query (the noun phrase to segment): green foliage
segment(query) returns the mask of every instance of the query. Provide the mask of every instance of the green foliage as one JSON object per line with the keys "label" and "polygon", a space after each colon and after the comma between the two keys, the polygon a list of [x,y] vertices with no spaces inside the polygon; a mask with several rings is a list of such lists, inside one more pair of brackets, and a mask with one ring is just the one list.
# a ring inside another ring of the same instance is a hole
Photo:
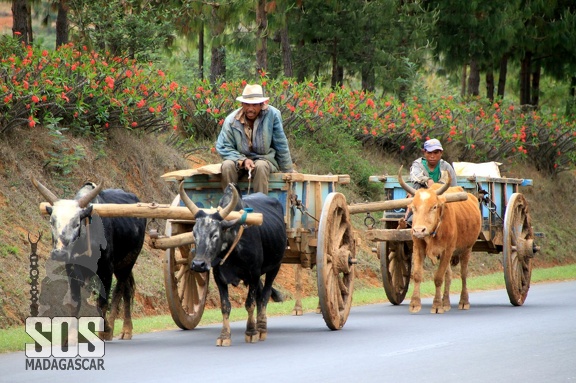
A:
{"label": "green foliage", "polygon": [[[464,101],[452,97],[414,96],[402,102],[394,97],[380,98],[373,93],[353,90],[343,86],[334,89],[312,81],[270,80],[263,72],[259,82],[264,86],[272,104],[281,110],[286,134],[293,140],[308,140],[317,147],[309,149],[319,155],[317,161],[331,166],[328,171],[351,174],[364,193],[370,194],[366,181],[371,169],[360,161],[350,161],[350,158],[361,158],[358,142],[371,144],[407,163],[419,154],[423,141],[430,137],[439,138],[447,147],[447,160],[501,161],[519,158],[530,160],[540,170],[552,176],[575,166],[576,157],[576,120],[544,111],[526,111],[507,101],[493,103],[481,98]],[[0,107],[0,134],[25,126],[33,129],[38,123],[49,129],[54,140],[51,167],[63,176],[69,173],[84,156],[83,148],[69,144],[63,132],[91,137],[102,146],[109,128],[123,128],[148,132],[179,129],[186,141],[214,141],[226,116],[240,106],[236,100],[247,81],[222,82],[218,87],[213,87],[205,80],[196,80],[187,87],[178,84],[154,65],[99,54],[84,47],[78,51],[71,43],[53,52],[27,47],[23,56],[5,55],[0,64],[0,98],[5,101]]]}
{"label": "green foliage", "polygon": [[10,245],[2,243],[1,245],[0,243],[0,257],[7,258],[5,257],[12,256],[18,256],[20,251],[18,247],[13,245]]}
{"label": "green foliage", "polygon": [[99,2],[82,0],[69,0],[68,5],[70,10],[71,30],[72,39],[79,45],[84,45],[102,53],[109,52],[114,56],[118,56],[134,58],[144,61],[157,58],[162,49],[172,37],[173,28],[171,24],[159,17],[153,3],[148,3],[137,0],[110,0],[103,3]]}

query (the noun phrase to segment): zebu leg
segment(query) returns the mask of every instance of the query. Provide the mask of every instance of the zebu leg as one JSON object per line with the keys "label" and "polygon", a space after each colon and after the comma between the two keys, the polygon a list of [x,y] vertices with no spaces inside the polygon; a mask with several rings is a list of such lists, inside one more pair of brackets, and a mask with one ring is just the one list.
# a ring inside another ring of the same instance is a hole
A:
{"label": "zebu leg", "polygon": [[114,334],[115,322],[118,315],[120,303],[123,293],[122,291],[124,282],[117,279],[116,285],[112,294],[111,306],[111,310],[110,315],[108,320],[109,324],[109,330],[107,335],[109,338],[105,340],[112,340]]}
{"label": "zebu leg", "polygon": [[111,287],[112,281],[112,272],[102,272],[99,268],[98,273],[105,292],[105,296],[99,295],[97,301],[98,310],[99,309],[104,320],[104,331],[99,333],[99,337],[103,340],[112,340],[113,334],[113,327],[111,328],[108,319],[107,321],[108,302],[108,298],[110,294]]}
{"label": "zebu leg", "polygon": [[219,346],[227,347],[231,345],[231,334],[230,323],[229,319],[231,310],[231,305],[229,299],[228,286],[225,281],[222,280],[218,272],[214,269],[213,275],[219,291],[221,310],[223,318],[223,324],[220,336],[217,338],[216,345]]}
{"label": "zebu leg", "polygon": [[127,278],[123,281],[122,292],[122,297],[124,305],[123,308],[123,314],[124,314],[122,331],[118,339],[128,340],[132,339],[133,324],[131,317],[131,309],[134,296],[135,287],[135,283],[134,278],[131,271]]}
{"label": "zebu leg", "polygon": [[461,267],[461,273],[462,287],[460,299],[458,308],[461,310],[467,310],[470,308],[469,297],[467,287],[467,280],[468,264],[470,257],[471,253],[471,249],[469,249],[460,257]]}
{"label": "zebu leg", "polygon": [[262,341],[266,340],[267,336],[267,316],[266,312],[267,304],[270,298],[272,286],[274,280],[280,268],[280,264],[278,267],[266,273],[265,281],[264,286],[261,291],[261,295],[259,298],[257,294],[257,327],[259,334],[259,340]]}
{"label": "zebu leg", "polygon": [[246,310],[248,314],[247,323],[245,334],[245,343],[254,343],[258,342],[258,331],[256,328],[256,322],[254,316],[254,312],[256,307],[256,303],[257,299],[261,296],[261,284],[259,280],[255,282],[250,283],[246,300],[245,305]]}
{"label": "zebu leg", "polygon": [[421,308],[420,285],[422,281],[423,277],[423,265],[425,253],[425,244],[422,240],[418,240],[414,239],[413,242],[414,243],[413,250],[413,271],[414,287],[409,308],[410,313],[415,313],[420,312]]}
{"label": "zebu leg", "polygon": [[442,305],[445,312],[450,311],[451,307],[450,302],[450,291],[452,276],[452,270],[450,264],[449,264],[446,270],[444,278],[444,291],[442,299]]}
{"label": "zebu leg", "polygon": [[[453,252],[453,248],[444,250],[440,256],[440,260],[437,271],[434,276],[435,292],[431,313],[436,314],[444,314],[444,309],[442,297],[442,286],[444,282],[445,277],[448,271],[447,270],[450,266],[450,259]],[[448,289],[449,289],[449,284],[447,285]]]}

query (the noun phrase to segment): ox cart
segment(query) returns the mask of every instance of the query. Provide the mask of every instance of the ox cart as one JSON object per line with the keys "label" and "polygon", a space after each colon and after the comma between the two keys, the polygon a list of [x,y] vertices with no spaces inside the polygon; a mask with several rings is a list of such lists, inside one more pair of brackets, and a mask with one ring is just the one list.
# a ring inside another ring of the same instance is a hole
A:
{"label": "ox cart", "polygon": [[[337,184],[349,183],[349,175],[314,175],[295,173],[272,173],[269,180],[269,196],[276,198],[282,204],[288,242],[282,263],[300,265],[305,268],[317,267],[318,292],[321,311],[328,327],[334,330],[342,328],[347,319],[351,307],[354,278],[354,269],[357,239],[353,231],[344,196],[336,191]],[[151,239],[154,247],[167,249],[164,264],[166,294],[172,316],[176,324],[183,329],[194,329],[201,319],[208,290],[209,273],[199,273],[190,269],[190,254],[194,254],[194,240],[191,234],[195,221],[187,219],[167,219],[165,238]],[[163,176],[166,180],[182,182],[187,196],[201,209],[217,205],[223,193],[219,170],[208,166],[198,170],[169,173]],[[241,179],[238,185],[244,195],[250,190],[249,180]],[[182,206],[179,194],[171,203],[172,208]]]}
{"label": "ox cart", "polygon": [[[493,254],[502,253],[505,284],[511,305],[521,306],[526,299],[530,285],[533,257],[539,250],[534,238],[541,234],[533,232],[527,200],[519,190],[519,186],[532,186],[532,180],[496,177],[458,176],[458,185],[478,197],[482,220],[482,229],[472,251],[477,252],[485,252]],[[366,237],[377,244],[375,250],[380,260],[384,290],[390,302],[395,305],[402,303],[408,290],[411,272],[412,244],[411,229],[398,226],[406,212],[406,206],[385,210],[381,219],[384,229],[376,229],[368,230]],[[397,176],[372,176],[369,181],[381,183],[384,189],[385,201],[403,200],[407,192],[401,187]]]}

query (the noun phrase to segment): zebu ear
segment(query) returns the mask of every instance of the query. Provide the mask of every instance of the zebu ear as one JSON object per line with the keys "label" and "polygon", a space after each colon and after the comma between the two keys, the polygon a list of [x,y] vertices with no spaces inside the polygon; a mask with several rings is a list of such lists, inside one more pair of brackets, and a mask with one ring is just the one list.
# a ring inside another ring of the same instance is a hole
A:
{"label": "zebu ear", "polygon": [[91,205],[87,207],[81,210],[83,211],[80,214],[80,220],[91,217],[93,209],[93,205]]}

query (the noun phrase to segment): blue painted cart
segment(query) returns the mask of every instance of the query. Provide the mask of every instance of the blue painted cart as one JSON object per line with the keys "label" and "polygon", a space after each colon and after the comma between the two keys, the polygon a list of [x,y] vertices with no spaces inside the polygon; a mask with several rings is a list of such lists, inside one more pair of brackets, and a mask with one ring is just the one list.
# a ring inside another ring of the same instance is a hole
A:
{"label": "blue painted cart", "polygon": [[[502,253],[506,288],[512,305],[519,306],[523,304],[527,296],[530,285],[533,256],[540,249],[535,243],[527,201],[519,191],[519,186],[532,186],[532,180],[526,179],[482,177],[473,176],[467,177],[459,176],[457,181],[465,190],[477,196],[483,220],[482,229],[478,239],[473,248],[475,252]],[[367,232],[367,239],[377,242],[376,251],[380,260],[384,289],[390,302],[397,305],[403,301],[408,290],[411,272],[412,241],[410,229],[398,229],[399,222],[406,212],[406,205],[389,210],[384,210],[381,220],[385,228],[381,230],[374,229]],[[406,191],[401,187],[397,176],[372,176],[369,181],[382,183],[386,201],[406,199]],[[406,176],[405,181],[409,182]]]}
{"label": "blue painted cart", "polygon": [[[273,173],[269,181],[269,195],[279,200],[283,206],[288,242],[283,263],[298,264],[308,268],[317,266],[319,301],[324,320],[329,328],[335,330],[342,328],[348,317],[352,301],[356,247],[356,239],[353,232],[345,197],[336,191],[336,185],[350,182],[348,175],[312,175],[296,173]],[[155,247],[167,249],[164,265],[165,285],[171,314],[176,324],[183,329],[194,329],[202,317],[208,289],[209,273],[198,273],[191,270],[189,266],[194,253],[194,240],[192,234],[194,219],[168,219],[165,232],[167,245]],[[162,177],[169,181],[182,182],[187,195],[200,208],[216,207],[222,195],[221,179],[219,167],[215,166],[204,173],[193,171],[173,172]],[[250,186],[247,178],[239,181],[240,190],[246,195]],[[175,207],[184,206],[177,195],[170,206]]]}

